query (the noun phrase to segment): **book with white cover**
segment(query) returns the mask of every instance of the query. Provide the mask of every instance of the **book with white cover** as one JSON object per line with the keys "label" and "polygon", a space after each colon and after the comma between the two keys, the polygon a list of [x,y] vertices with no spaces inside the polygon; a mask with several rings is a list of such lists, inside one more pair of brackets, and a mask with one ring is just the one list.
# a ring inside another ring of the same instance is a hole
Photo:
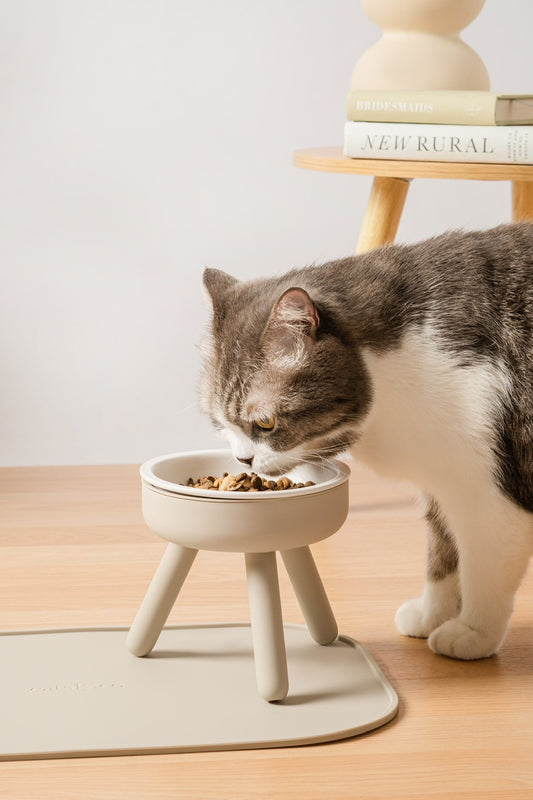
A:
{"label": "book with white cover", "polygon": [[355,158],[485,163],[526,164],[533,163],[533,126],[476,126],[405,123],[379,123],[347,121],[345,125],[344,138],[344,155]]}

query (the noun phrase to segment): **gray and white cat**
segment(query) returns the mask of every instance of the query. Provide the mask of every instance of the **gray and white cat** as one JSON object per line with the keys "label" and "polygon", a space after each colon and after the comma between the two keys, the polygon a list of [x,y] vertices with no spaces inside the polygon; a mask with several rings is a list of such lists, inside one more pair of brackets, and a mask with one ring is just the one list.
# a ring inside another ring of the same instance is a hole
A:
{"label": "gray and white cat", "polygon": [[298,462],[330,456],[351,449],[354,457],[382,475],[415,482],[425,494],[429,527],[429,562],[423,595],[402,605],[395,616],[400,633],[428,638],[432,651],[460,659],[476,659],[494,654],[504,638],[515,595],[533,550],[533,226],[517,223],[482,232],[450,233],[411,246],[390,246],[365,254],[292,271],[282,277],[242,282],[218,270],[207,269],[203,278],[213,304],[212,332],[206,346],[201,402],[214,423],[229,439],[236,457],[259,472],[279,474]]}

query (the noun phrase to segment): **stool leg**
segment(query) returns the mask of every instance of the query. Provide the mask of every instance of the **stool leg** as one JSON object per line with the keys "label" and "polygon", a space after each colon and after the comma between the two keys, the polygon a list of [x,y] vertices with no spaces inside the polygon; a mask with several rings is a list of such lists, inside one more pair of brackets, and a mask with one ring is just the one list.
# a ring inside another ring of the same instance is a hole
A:
{"label": "stool leg", "polygon": [[512,218],[514,222],[526,221],[530,222],[533,221],[533,181],[512,181]]}
{"label": "stool leg", "polygon": [[310,633],[314,640],[323,645],[329,644],[337,638],[338,628],[323,585],[311,552],[308,546],[304,546],[284,551],[281,554]]}
{"label": "stool leg", "polygon": [[153,649],[198,551],[175,544],[169,543],[135,618],[127,637],[126,645],[130,652],[137,656],[145,656]]}
{"label": "stool leg", "polygon": [[245,560],[247,577],[256,677],[259,692],[266,701],[280,700],[287,696],[288,688],[288,678],[285,643],[279,589],[279,585],[275,552],[266,553],[245,553]]}
{"label": "stool leg", "polygon": [[399,224],[409,186],[410,179],[375,176],[356,251],[359,254],[377,248],[394,241]]}

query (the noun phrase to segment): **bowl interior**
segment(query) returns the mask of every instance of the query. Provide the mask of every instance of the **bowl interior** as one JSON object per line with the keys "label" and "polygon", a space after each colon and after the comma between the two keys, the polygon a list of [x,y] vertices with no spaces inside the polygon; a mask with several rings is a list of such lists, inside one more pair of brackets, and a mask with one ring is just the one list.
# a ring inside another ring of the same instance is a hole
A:
{"label": "bowl interior", "polygon": [[144,463],[141,468],[141,476],[144,481],[155,488],[176,494],[189,495],[193,497],[207,497],[211,499],[222,499],[263,501],[274,498],[278,499],[324,491],[345,481],[349,475],[349,468],[342,462],[334,460],[313,464],[303,464],[285,473],[292,481],[304,483],[313,480],[314,486],[275,492],[271,491],[259,492],[240,492],[218,491],[189,487],[185,485],[189,478],[197,479],[202,476],[221,477],[224,472],[235,475],[253,471],[235,459],[230,450],[208,450],[178,453],[158,457]]}

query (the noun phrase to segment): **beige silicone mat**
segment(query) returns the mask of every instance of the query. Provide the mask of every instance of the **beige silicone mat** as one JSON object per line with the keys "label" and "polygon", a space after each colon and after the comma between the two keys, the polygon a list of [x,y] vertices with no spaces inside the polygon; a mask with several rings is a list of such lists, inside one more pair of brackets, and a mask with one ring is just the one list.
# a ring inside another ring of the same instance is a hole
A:
{"label": "beige silicone mat", "polygon": [[0,760],[258,748],[309,744],[345,738],[371,730],[391,720],[397,712],[398,697],[376,665],[360,644],[345,635],[326,648],[315,643],[303,626],[285,625],[290,687],[286,700],[269,704],[257,694],[250,627],[246,624],[165,627],[151,656],[138,659],[127,651],[125,643],[127,629],[84,629],[0,633]]}

